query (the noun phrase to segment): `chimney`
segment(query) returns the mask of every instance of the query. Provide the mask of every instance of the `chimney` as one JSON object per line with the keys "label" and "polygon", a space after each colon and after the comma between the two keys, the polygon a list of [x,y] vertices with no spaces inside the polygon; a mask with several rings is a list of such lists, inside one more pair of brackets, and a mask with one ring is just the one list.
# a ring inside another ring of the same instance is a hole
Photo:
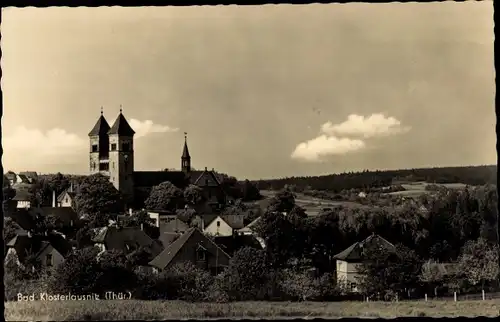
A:
{"label": "chimney", "polygon": [[73,189],[73,182],[71,182],[70,187],[70,192],[74,192]]}
{"label": "chimney", "polygon": [[133,211],[132,208],[129,208],[129,215],[132,216],[133,215]]}
{"label": "chimney", "polygon": [[213,167],[211,171],[214,172],[215,172],[214,168]]}
{"label": "chimney", "polygon": [[205,167],[205,171],[207,171],[207,167]]}
{"label": "chimney", "polygon": [[58,206],[56,204],[56,194],[55,190],[53,190],[52,199],[52,207],[56,208],[54,207]]}

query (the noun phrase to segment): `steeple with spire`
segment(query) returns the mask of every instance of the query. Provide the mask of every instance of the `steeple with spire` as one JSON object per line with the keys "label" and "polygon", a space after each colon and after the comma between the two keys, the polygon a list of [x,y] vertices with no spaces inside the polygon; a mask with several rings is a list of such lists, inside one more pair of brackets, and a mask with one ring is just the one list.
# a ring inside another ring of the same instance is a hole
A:
{"label": "steeple with spire", "polygon": [[191,171],[191,159],[187,143],[187,132],[184,132],[185,141],[184,143],[183,152],[181,158],[181,168],[183,172],[188,173]]}
{"label": "steeple with spire", "polygon": [[101,111],[100,116],[97,121],[95,125],[92,129],[88,134],[90,143],[90,158],[89,163],[90,173],[106,172],[107,170],[107,162],[109,155],[109,143],[108,132],[110,127],[103,114],[103,108],[101,105]]}

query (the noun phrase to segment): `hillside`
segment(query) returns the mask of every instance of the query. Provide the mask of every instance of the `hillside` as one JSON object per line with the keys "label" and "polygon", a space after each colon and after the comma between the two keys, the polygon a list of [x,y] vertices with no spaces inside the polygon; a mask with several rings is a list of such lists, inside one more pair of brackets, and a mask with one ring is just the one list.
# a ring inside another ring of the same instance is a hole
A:
{"label": "hillside", "polygon": [[252,181],[257,185],[260,190],[278,190],[283,188],[287,185],[294,185],[300,190],[307,188],[315,190],[326,190],[335,192],[339,192],[346,189],[361,189],[369,187],[379,187],[416,182],[424,182],[445,184],[458,183],[469,185],[497,184],[497,165],[488,165],[486,166],[473,166],[411,169],[407,169],[380,171],[373,171],[353,172],[320,176],[314,176],[294,177]]}

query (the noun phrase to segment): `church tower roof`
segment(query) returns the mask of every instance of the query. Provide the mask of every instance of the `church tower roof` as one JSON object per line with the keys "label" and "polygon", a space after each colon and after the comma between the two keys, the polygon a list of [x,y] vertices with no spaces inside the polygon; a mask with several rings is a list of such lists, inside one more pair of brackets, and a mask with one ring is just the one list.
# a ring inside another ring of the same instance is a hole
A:
{"label": "church tower roof", "polygon": [[122,109],[120,107],[120,112],[116,120],[113,125],[109,130],[107,133],[110,135],[130,136],[134,136],[135,132],[131,127],[122,113]]}
{"label": "church tower roof", "polygon": [[109,132],[110,127],[103,115],[103,110],[101,106],[101,114],[98,120],[93,128],[89,133],[88,135],[91,136],[98,136],[105,135]]}
{"label": "church tower roof", "polygon": [[185,131],[184,135],[185,133],[185,143],[183,149],[182,158],[185,159],[190,159],[189,148],[188,150],[187,139],[187,134]]}

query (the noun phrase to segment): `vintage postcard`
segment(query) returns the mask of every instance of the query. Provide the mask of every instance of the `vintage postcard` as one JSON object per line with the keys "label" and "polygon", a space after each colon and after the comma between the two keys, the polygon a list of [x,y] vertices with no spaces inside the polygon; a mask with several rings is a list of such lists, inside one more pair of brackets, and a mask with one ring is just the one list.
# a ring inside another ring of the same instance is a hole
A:
{"label": "vintage postcard", "polygon": [[4,110],[2,120],[5,295],[6,320],[141,320],[236,318],[284,318],[498,316],[500,303],[498,244],[498,214],[493,13],[493,1],[476,2],[311,4],[297,5],[149,7],[2,8],[1,66]]}

